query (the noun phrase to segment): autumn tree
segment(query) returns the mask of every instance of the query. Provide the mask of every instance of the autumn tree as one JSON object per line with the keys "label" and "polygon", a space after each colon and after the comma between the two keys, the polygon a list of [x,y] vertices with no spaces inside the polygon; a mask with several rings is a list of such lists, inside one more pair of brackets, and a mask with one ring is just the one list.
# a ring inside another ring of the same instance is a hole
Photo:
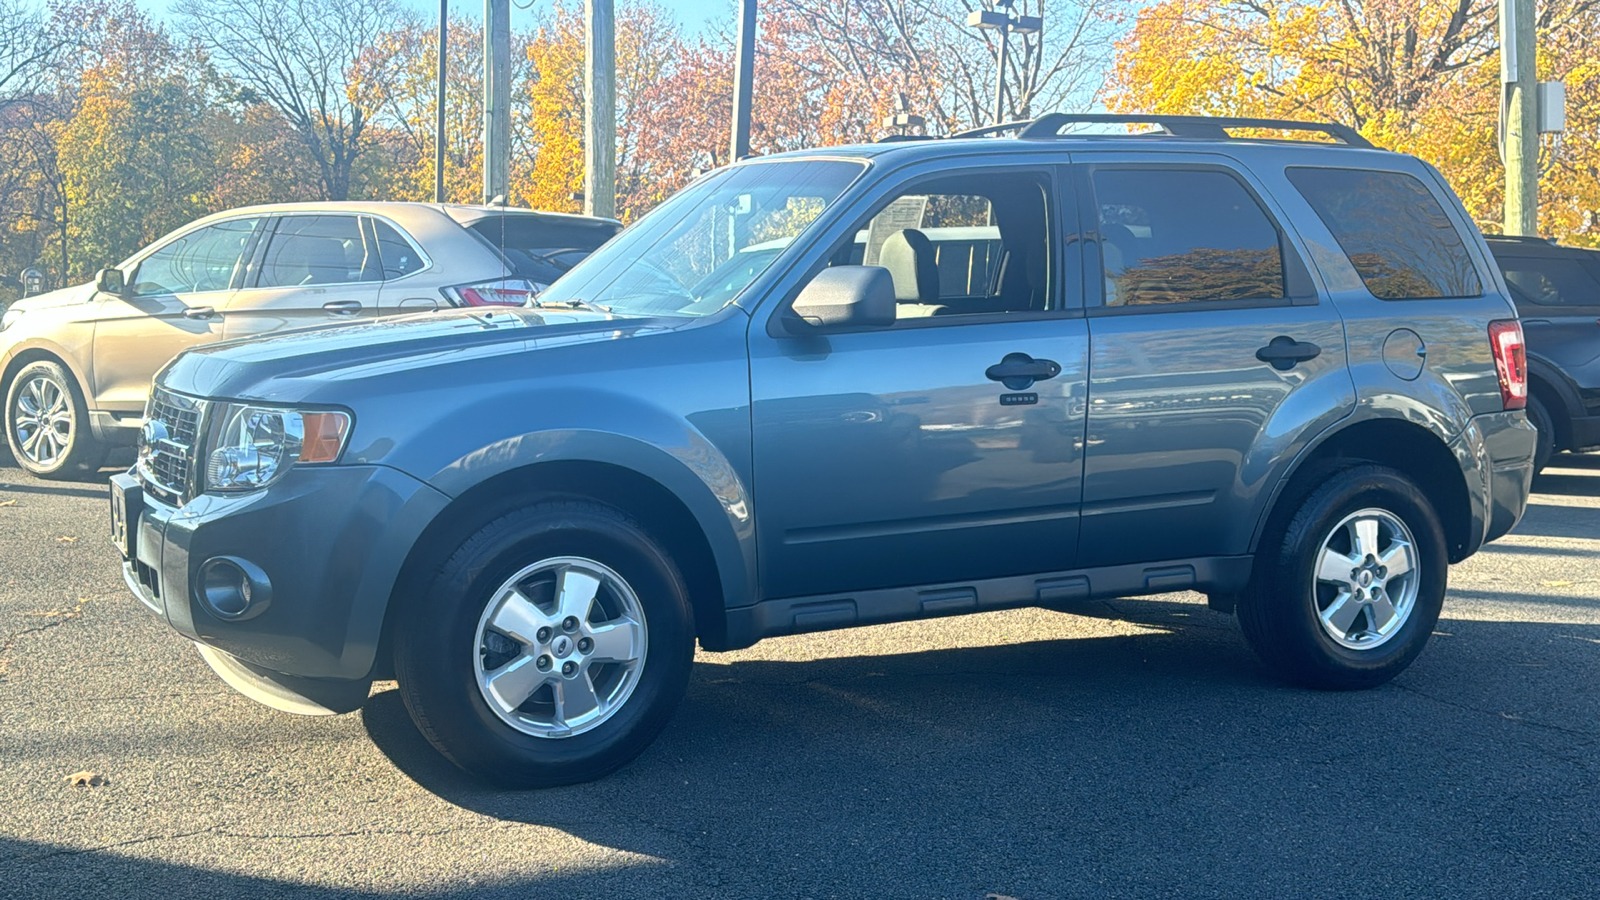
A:
{"label": "autumn tree", "polygon": [[377,41],[382,33],[404,19],[394,0],[181,0],[173,8],[184,31],[210,54],[224,74],[252,98],[275,108],[294,128],[317,169],[320,192],[325,199],[346,200],[353,194],[352,174],[362,153],[370,147],[369,125],[374,111],[352,82],[353,71],[363,52]]}
{"label": "autumn tree", "polygon": [[[1376,144],[1422,157],[1440,167],[1484,230],[1500,230],[1503,177],[1496,144],[1499,109],[1497,22],[1491,0],[1169,0],[1141,9],[1128,36],[1122,39],[1107,102],[1119,111],[1241,115],[1337,121],[1353,125]],[[1593,38],[1597,0],[1548,0],[1539,6],[1540,71],[1561,71],[1578,82],[1580,100],[1593,90]],[[1565,199],[1582,170],[1596,161],[1568,144],[1569,152],[1544,177],[1545,223],[1554,209],[1567,210],[1555,234],[1572,237],[1583,214]],[[1596,108],[1579,103],[1569,116],[1569,131],[1594,135]]]}

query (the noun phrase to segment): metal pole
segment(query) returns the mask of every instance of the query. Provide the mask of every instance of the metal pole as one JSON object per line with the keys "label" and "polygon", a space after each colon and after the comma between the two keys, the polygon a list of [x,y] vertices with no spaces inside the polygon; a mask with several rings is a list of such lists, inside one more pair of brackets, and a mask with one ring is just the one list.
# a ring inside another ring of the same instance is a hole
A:
{"label": "metal pole", "polygon": [[995,111],[993,124],[998,125],[1004,121],[1004,107],[1006,68],[1008,56],[1008,47],[1009,23],[998,25],[1000,40],[998,56]]}
{"label": "metal pole", "polygon": [[435,177],[434,198],[435,202],[442,203],[445,199],[445,177],[444,173],[445,157],[446,85],[446,63],[449,32],[448,11],[448,0],[440,0],[437,63],[437,81],[435,147]]}
{"label": "metal pole", "polygon": [[750,140],[754,58],[757,21],[757,0],[741,0],[741,16],[738,36],[739,40],[737,57],[730,157],[730,163],[750,155]]}
{"label": "metal pole", "polygon": [[509,199],[510,86],[510,0],[485,0],[485,67],[484,202],[489,203],[498,198],[504,201]]}
{"label": "metal pole", "polygon": [[1534,0],[1500,0],[1500,28],[1504,103],[1503,157],[1505,166],[1505,194],[1503,228],[1504,234],[1533,236],[1538,234],[1538,161],[1537,84]]}
{"label": "metal pole", "polygon": [[586,0],[586,67],[584,87],[585,113],[584,168],[584,212],[590,216],[615,217],[615,79],[614,0]]}

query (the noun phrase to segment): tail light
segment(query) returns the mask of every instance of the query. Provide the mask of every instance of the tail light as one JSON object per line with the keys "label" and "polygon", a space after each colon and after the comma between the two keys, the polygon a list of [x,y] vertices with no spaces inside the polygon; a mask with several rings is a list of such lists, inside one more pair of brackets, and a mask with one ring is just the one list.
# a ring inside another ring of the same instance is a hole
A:
{"label": "tail light", "polygon": [[1496,320],[1489,323],[1488,329],[1494,361],[1497,369],[1504,410],[1525,409],[1528,396],[1528,383],[1525,344],[1521,323],[1517,320]]}
{"label": "tail light", "polygon": [[548,286],[522,279],[500,279],[478,283],[441,288],[441,292],[451,304],[460,307],[498,306],[522,306]]}

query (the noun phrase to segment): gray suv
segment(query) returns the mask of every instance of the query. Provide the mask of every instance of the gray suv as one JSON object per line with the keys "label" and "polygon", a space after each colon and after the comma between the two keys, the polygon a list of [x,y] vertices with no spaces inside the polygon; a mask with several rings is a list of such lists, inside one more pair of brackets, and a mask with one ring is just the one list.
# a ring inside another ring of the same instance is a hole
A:
{"label": "gray suv", "polygon": [[[1483,239],[1437,172],[1412,157],[1377,150],[1343,127],[1243,120],[1052,115],[980,136],[821,149],[741,162],[704,176],[577,266],[525,309],[455,311],[227,342],[185,351],[158,375],[134,470],[113,480],[112,523],[129,587],[237,689],[280,710],[337,714],[360,706],[373,679],[393,677],[420,731],[460,767],[506,785],[543,786],[598,778],[633,759],[664,726],[686,686],[695,648],[734,650],[771,636],[1024,606],[1072,609],[1092,599],[1193,589],[1233,614],[1272,674],[1321,690],[1373,687],[1397,675],[1422,651],[1443,605],[1448,568],[1513,528],[1527,502],[1534,450],[1521,327]],[[1153,122],[1160,131],[1110,136],[1061,133],[1084,122]],[[1235,134],[1320,131],[1321,143]]]}

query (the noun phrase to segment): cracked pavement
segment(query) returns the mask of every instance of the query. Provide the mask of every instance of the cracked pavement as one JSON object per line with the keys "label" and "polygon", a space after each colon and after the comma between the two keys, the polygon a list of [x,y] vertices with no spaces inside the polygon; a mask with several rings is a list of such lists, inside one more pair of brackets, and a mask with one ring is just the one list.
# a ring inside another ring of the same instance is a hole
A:
{"label": "cracked pavement", "polygon": [[[732,654],[701,653],[687,697],[663,737],[634,764],[598,784],[523,794],[490,790],[457,773],[416,735],[391,684],[378,684],[363,711],[335,718],[297,718],[259,707],[224,687],[190,648],[145,611],[122,587],[101,483],[43,483],[25,475],[0,454],[0,898],[267,897],[985,897],[1571,897],[1591,894],[1600,872],[1600,782],[1600,455],[1558,457],[1517,532],[1454,569],[1444,614],[1426,653],[1394,683],[1369,692],[1324,695],[1269,682],[1232,624],[1191,593],[1091,605],[1075,614],[1025,610],[778,639]],[[102,787],[69,787],[65,776],[86,769],[108,778]]]}

